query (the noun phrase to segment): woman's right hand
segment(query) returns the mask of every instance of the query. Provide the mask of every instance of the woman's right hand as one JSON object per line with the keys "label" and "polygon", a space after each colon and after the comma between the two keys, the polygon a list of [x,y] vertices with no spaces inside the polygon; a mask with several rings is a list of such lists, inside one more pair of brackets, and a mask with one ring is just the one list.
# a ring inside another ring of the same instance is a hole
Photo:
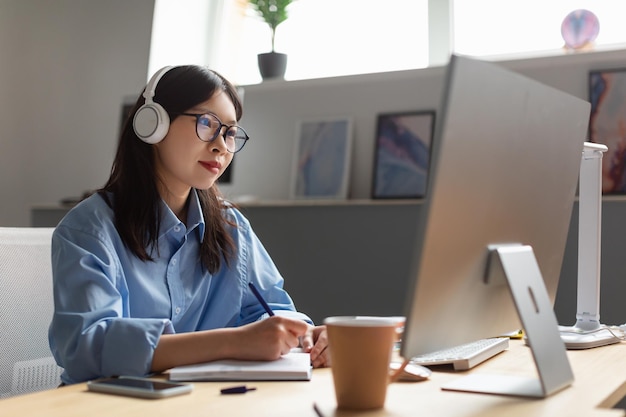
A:
{"label": "woman's right hand", "polygon": [[262,320],[237,328],[237,346],[232,347],[234,355],[237,359],[254,360],[274,360],[280,358],[281,355],[288,353],[291,349],[299,346],[299,338],[305,335],[309,325],[304,321],[278,316],[273,316],[266,319]]}

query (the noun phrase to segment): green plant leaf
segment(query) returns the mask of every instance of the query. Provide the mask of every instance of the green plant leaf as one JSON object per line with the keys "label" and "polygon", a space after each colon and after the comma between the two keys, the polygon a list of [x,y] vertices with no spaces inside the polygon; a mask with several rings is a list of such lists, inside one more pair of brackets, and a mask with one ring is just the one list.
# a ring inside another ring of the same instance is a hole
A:
{"label": "green plant leaf", "polygon": [[295,0],[249,0],[249,3],[252,7],[269,26],[272,33],[272,52],[274,49],[274,43],[275,33],[277,26],[288,18],[287,7]]}

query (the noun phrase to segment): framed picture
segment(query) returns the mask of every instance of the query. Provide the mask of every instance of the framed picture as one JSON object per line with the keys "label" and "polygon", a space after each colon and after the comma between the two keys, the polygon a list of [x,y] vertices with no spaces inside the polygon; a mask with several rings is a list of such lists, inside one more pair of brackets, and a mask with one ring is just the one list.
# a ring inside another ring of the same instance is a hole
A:
{"label": "framed picture", "polygon": [[298,122],[293,167],[291,198],[343,199],[347,198],[348,190],[348,182],[352,142],[352,121],[348,118],[337,118],[333,119],[309,120]]}
{"label": "framed picture", "polygon": [[589,129],[589,141],[607,145],[608,151],[603,155],[602,168],[602,190],[604,194],[626,194],[626,69],[612,69],[610,70],[594,70],[589,73],[589,94],[591,105],[591,113]]}
{"label": "framed picture", "polygon": [[372,193],[372,198],[376,199],[391,198],[421,198],[425,196],[430,156],[430,147],[434,128],[435,114],[434,110],[399,113],[382,114],[378,116],[375,145]]}

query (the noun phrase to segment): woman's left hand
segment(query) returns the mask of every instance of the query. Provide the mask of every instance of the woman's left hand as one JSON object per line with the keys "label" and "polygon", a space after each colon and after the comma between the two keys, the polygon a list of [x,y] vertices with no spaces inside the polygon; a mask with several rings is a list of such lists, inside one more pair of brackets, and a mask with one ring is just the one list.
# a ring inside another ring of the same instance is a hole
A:
{"label": "woman's left hand", "polygon": [[327,367],[331,365],[330,355],[329,353],[326,326],[310,326],[306,334],[302,339],[301,346],[304,352],[310,353],[311,362],[314,368]]}

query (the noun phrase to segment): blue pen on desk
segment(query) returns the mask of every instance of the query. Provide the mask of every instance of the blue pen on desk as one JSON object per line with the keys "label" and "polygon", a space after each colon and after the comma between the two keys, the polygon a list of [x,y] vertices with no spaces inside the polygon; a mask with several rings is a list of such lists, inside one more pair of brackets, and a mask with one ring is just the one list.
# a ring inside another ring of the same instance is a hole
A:
{"label": "blue pen on desk", "polygon": [[249,285],[250,288],[253,293],[263,307],[266,312],[269,316],[274,316],[274,313],[264,299],[252,282],[250,282]]}

